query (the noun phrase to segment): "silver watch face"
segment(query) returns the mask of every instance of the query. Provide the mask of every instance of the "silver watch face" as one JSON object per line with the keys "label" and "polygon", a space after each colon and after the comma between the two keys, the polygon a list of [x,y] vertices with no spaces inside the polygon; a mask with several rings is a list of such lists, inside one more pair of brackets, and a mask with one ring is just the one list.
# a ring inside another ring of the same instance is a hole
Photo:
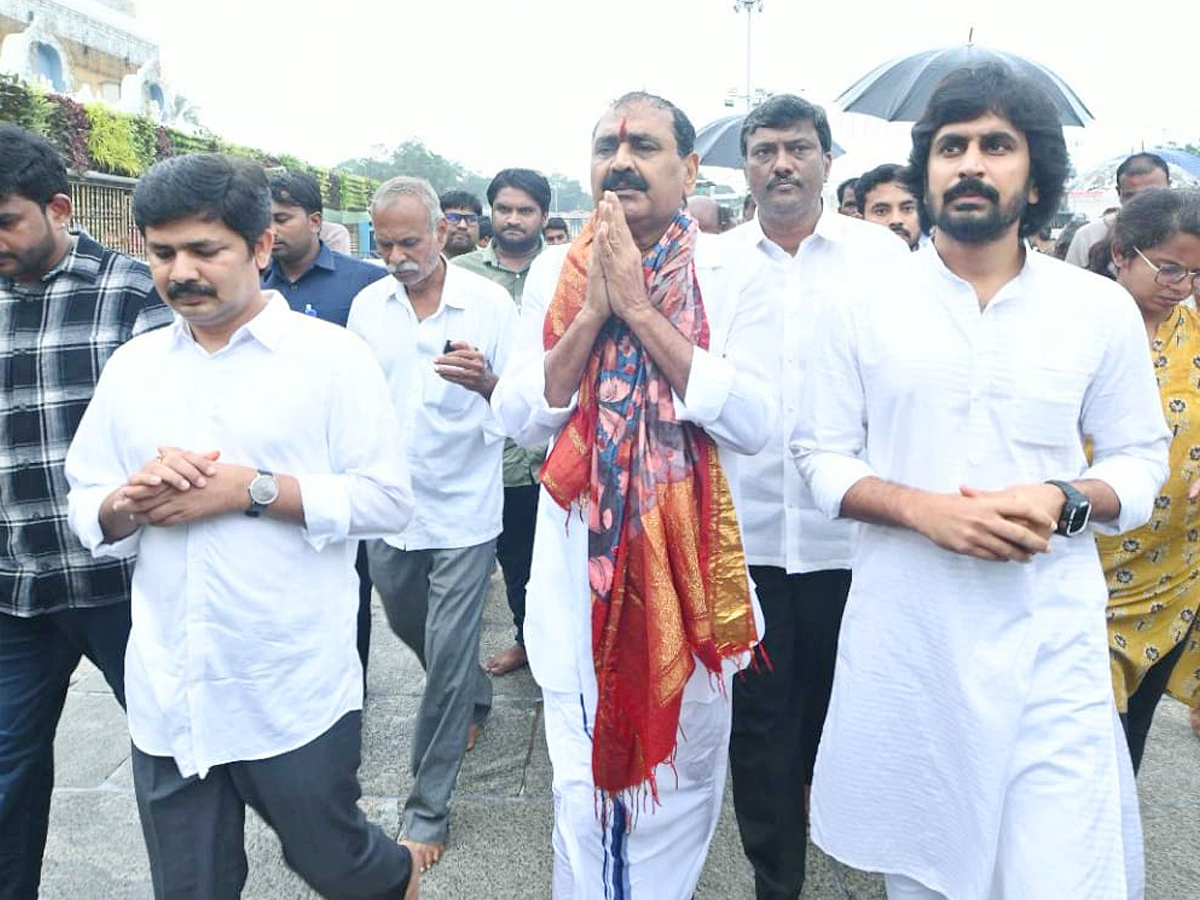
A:
{"label": "silver watch face", "polygon": [[255,504],[268,505],[276,500],[279,494],[279,487],[277,479],[272,475],[260,474],[254,478],[249,487],[250,498]]}

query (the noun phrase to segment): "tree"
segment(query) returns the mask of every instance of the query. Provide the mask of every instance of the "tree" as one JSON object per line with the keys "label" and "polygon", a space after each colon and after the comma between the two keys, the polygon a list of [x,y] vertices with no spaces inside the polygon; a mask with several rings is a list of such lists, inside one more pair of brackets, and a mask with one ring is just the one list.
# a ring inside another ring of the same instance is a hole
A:
{"label": "tree", "polygon": [[429,150],[420,140],[409,140],[400,144],[386,157],[362,157],[345,161],[337,165],[337,169],[383,181],[398,175],[408,175],[424,178],[430,182],[439,194],[457,185],[467,173],[463,166]]}
{"label": "tree", "polygon": [[552,207],[555,211],[560,212],[584,209],[591,209],[593,204],[590,194],[577,181],[559,173],[554,173],[547,177],[553,190]]}
{"label": "tree", "polygon": [[[492,178],[467,169],[461,164],[446,158],[430,150],[420,140],[408,140],[390,151],[384,146],[373,147],[371,156],[347,160],[334,167],[341,171],[364,176],[380,181],[399,175],[422,177],[430,182],[438,194],[451,189],[466,190],[486,202],[486,190]],[[589,194],[578,182],[558,172],[547,177],[552,189],[552,210],[557,212],[591,208],[592,202]]]}

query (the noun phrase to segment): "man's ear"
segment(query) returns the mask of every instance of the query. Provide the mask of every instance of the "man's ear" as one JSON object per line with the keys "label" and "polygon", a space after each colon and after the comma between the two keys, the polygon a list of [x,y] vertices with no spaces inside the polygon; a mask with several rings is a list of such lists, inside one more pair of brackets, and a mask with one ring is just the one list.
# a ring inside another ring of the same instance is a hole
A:
{"label": "man's ear", "polygon": [[73,202],[68,194],[57,193],[45,204],[45,213],[55,227],[63,229],[67,228],[73,214]]}
{"label": "man's ear", "polygon": [[252,248],[251,255],[260,271],[268,266],[271,259],[271,252],[274,241],[274,231],[270,228],[266,228],[255,242]]}

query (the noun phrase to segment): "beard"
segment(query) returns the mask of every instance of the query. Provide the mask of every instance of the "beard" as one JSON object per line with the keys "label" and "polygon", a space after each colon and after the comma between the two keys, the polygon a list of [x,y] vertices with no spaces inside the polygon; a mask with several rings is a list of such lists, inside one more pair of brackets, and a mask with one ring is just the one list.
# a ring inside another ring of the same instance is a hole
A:
{"label": "beard", "polygon": [[[1022,192],[1014,196],[1007,205],[1002,205],[998,191],[978,180],[969,178],[961,181],[945,192],[936,215],[936,227],[952,238],[964,244],[977,245],[989,243],[996,240],[1008,232],[1012,225],[1020,221],[1028,207],[1027,192]],[[953,201],[968,194],[985,199],[988,205],[985,211],[953,212],[950,207]]]}
{"label": "beard", "polygon": [[536,231],[532,235],[517,238],[502,231],[497,231],[493,236],[493,242],[503,252],[516,256],[524,255],[533,251],[538,243],[539,235]]}
{"label": "beard", "polygon": [[0,258],[11,260],[16,264],[6,277],[19,281],[30,281],[39,279],[51,268],[57,249],[54,232],[47,218],[45,222],[46,228],[43,237],[35,244],[21,251],[0,254]]}
{"label": "beard", "polygon": [[451,257],[464,254],[472,251],[476,249],[476,242],[472,237],[470,233],[452,232],[447,234],[444,250],[447,257]]}

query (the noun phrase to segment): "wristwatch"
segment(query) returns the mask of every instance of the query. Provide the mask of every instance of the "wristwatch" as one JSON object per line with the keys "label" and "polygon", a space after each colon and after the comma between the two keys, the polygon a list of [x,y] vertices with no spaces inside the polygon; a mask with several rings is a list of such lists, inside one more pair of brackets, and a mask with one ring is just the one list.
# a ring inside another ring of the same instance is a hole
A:
{"label": "wristwatch", "polygon": [[1045,483],[1053,485],[1061,490],[1066,498],[1063,506],[1055,533],[1069,537],[1076,536],[1085,530],[1090,519],[1091,509],[1090,499],[1070,483],[1056,480],[1049,480]]}
{"label": "wristwatch", "polygon": [[259,517],[271,503],[275,502],[279,495],[280,491],[278,480],[273,473],[260,469],[257,476],[251,481],[248,490],[251,502],[250,507],[244,511],[246,516],[253,517]]}

